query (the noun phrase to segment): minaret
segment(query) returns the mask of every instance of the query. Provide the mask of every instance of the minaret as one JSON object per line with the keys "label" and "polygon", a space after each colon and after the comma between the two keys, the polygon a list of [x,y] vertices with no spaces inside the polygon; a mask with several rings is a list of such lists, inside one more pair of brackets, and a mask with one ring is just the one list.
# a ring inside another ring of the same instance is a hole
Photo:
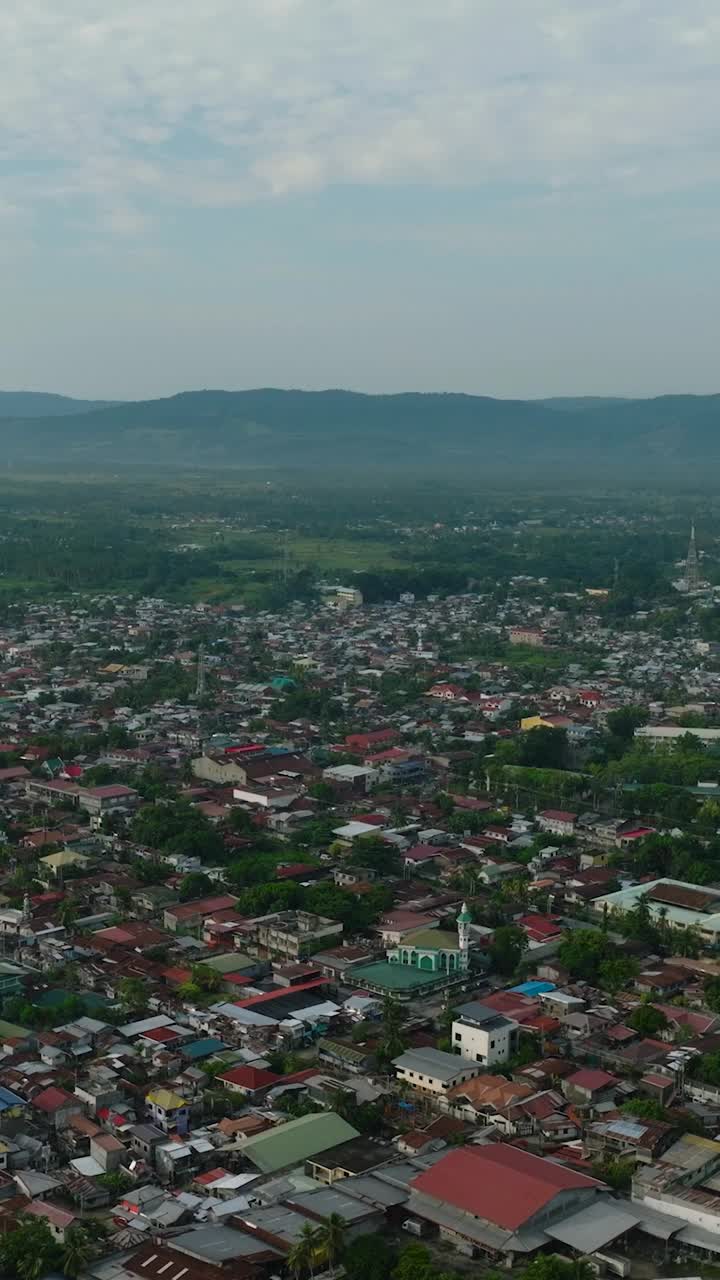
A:
{"label": "minaret", "polygon": [[23,898],[22,917],[22,923],[27,924],[32,920],[32,909],[29,894],[26,892]]}
{"label": "minaret", "polygon": [[699,562],[696,543],[696,536],[694,520],[691,525],[691,532],[686,564],[686,572],[685,576],[687,592],[692,592],[697,591],[700,585],[700,575]]}
{"label": "minaret", "polygon": [[472,917],[465,902],[463,902],[461,911],[457,918],[458,936],[460,952],[460,967],[461,971],[467,971],[469,966],[470,928],[472,921]]}

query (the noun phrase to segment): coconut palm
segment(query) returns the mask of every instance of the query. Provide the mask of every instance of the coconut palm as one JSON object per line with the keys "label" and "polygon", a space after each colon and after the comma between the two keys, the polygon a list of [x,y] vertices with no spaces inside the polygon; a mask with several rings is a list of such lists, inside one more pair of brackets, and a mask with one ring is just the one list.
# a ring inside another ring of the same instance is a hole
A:
{"label": "coconut palm", "polygon": [[17,1263],[17,1270],[20,1280],[38,1280],[46,1268],[46,1260],[42,1254],[28,1254]]}
{"label": "coconut palm", "polygon": [[348,1224],[342,1216],[336,1213],[331,1213],[318,1233],[318,1242],[323,1252],[330,1270],[336,1266],[345,1249]]}
{"label": "coconut palm", "polygon": [[85,1269],[92,1258],[94,1253],[93,1245],[87,1233],[81,1226],[70,1228],[66,1234],[63,1257],[63,1270],[67,1276],[76,1277]]}
{"label": "coconut palm", "polygon": [[400,1055],[404,1050],[405,1046],[402,1035],[402,1028],[405,1018],[403,1011],[398,1001],[391,996],[386,996],[383,1001],[382,1014],[382,1026],[381,1049],[383,1057],[390,1060]]}
{"label": "coconut palm", "polygon": [[312,1277],[314,1273],[314,1266],[318,1253],[320,1229],[314,1228],[307,1222],[303,1227],[298,1238],[288,1254],[287,1259],[287,1265],[297,1280],[306,1272]]}

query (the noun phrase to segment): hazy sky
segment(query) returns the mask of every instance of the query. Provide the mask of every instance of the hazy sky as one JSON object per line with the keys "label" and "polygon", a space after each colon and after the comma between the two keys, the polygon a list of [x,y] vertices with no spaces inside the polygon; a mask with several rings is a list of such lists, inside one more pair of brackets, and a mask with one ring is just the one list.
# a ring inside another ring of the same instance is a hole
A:
{"label": "hazy sky", "polygon": [[347,386],[365,390],[448,389],[508,396],[720,390],[717,359],[720,246],[720,5],[717,0],[104,0],[24,0],[0,8],[0,386],[121,397],[161,396],[188,387]]}

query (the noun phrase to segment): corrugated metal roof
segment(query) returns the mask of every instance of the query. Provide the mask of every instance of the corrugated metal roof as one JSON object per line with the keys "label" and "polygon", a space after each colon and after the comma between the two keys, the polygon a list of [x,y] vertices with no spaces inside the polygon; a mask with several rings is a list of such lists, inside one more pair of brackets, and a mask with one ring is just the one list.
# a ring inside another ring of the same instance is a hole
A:
{"label": "corrugated metal roof", "polygon": [[640,1220],[638,1215],[629,1211],[630,1206],[621,1208],[611,1201],[596,1200],[590,1205],[567,1218],[544,1228],[547,1234],[557,1240],[584,1254],[589,1254],[607,1245],[637,1225]]}
{"label": "corrugated metal roof", "polygon": [[332,1148],[360,1135],[355,1129],[334,1112],[327,1112],[307,1115],[247,1140],[243,1147],[243,1155],[263,1172],[272,1173]]}

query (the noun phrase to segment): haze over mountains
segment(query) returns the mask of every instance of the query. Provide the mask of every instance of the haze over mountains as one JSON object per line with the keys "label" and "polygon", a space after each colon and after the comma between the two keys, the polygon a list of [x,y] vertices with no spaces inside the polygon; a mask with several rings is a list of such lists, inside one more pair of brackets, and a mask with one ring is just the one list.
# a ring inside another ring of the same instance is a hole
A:
{"label": "haze over mountains", "polygon": [[643,400],[586,397],[527,401],[452,394],[367,395],[339,390],[316,392],[262,389],[238,392],[198,391],[142,402],[81,401],[42,393],[0,392],[0,465],[64,465],[66,469],[99,471],[106,466],[281,468],[340,469],[348,467],[399,472],[457,472],[466,478],[493,474],[542,479],[566,473],[576,478],[590,468],[588,479],[714,483],[713,469],[720,466],[720,396],[675,395]]}

